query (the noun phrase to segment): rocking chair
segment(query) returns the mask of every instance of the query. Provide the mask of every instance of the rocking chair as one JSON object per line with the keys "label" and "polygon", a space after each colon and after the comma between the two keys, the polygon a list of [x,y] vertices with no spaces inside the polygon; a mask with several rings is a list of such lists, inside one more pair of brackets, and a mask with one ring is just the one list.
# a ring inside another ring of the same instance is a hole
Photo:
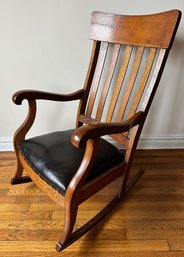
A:
{"label": "rocking chair", "polygon": [[[90,31],[90,37],[93,41],[92,51],[84,88],[73,93],[64,95],[47,92],[24,90],[18,92],[13,95],[14,104],[21,105],[25,98],[28,102],[29,109],[27,117],[14,136],[14,145],[17,161],[17,170],[10,183],[16,184],[33,181],[50,197],[60,206],[64,207],[65,219],[64,227],[59,241],[56,246],[56,251],[61,251],[82,236],[109,213],[125,196],[130,188],[134,185],[143,174],[143,170],[139,171],[131,180],[128,179],[136,147],[147,115],[158,85],[181,18],[181,13],[178,9],[156,14],[136,16],[119,15],[100,12],[92,12]],[[36,114],[36,104],[38,100],[63,101],[70,101],[79,100],[79,105],[75,129],[55,132],[27,139],[24,138],[34,122]],[[119,187],[115,198],[100,212],[82,227],[73,232],[79,205],[103,188],[117,179],[119,177]],[[106,138],[101,137],[106,136],[116,143],[115,145]],[[29,176],[22,176],[24,169]]]}

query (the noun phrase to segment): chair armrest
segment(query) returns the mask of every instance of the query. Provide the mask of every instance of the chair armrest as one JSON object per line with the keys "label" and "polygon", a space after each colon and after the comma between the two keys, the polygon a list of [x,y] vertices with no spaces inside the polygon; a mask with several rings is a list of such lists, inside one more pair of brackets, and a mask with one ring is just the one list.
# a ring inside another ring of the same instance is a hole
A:
{"label": "chair armrest", "polygon": [[144,118],[145,117],[144,112],[140,111],[126,121],[122,122],[112,122],[98,123],[86,125],[82,126],[75,130],[75,132],[73,133],[71,141],[73,145],[79,148],[81,148],[85,146],[88,139],[96,139],[102,136],[107,135],[119,133],[123,133],[128,131],[133,127],[143,122]]}
{"label": "chair armrest", "polygon": [[42,100],[61,101],[71,101],[75,100],[82,99],[84,94],[84,89],[82,89],[70,94],[59,94],[48,92],[32,90],[22,90],[15,93],[12,98],[13,102],[18,105],[21,105],[23,100],[25,99],[30,100]]}

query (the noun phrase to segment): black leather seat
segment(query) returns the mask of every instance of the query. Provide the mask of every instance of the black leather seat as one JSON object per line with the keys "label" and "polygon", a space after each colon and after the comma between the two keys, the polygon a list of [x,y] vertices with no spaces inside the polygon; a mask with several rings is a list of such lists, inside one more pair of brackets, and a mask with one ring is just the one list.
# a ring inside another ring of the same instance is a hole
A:
{"label": "black leather seat", "polygon": [[[63,195],[65,195],[68,186],[72,178],[76,172],[82,160],[84,154],[85,148],[79,149],[73,146],[71,142],[71,137],[74,131],[75,130],[66,130],[68,131],[57,132],[51,133],[26,140],[22,141],[19,145],[19,147],[24,157],[37,174],[51,186],[58,191]],[[101,142],[98,151],[96,160],[90,173],[86,181],[93,179],[115,165],[120,163],[124,161],[124,156],[122,152],[113,145],[101,138]]]}

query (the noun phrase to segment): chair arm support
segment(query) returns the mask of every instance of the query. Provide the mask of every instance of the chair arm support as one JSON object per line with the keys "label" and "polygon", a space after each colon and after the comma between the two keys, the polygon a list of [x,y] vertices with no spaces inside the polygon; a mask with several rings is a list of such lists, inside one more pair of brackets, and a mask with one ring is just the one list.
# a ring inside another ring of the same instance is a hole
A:
{"label": "chair arm support", "polygon": [[32,100],[42,100],[61,101],[71,101],[75,100],[82,99],[84,94],[84,89],[81,89],[73,93],[67,94],[59,94],[48,92],[32,90],[22,90],[15,93],[12,98],[13,102],[18,105],[21,105],[23,100],[26,99],[29,101]]}
{"label": "chair arm support", "polygon": [[97,123],[82,126],[75,130],[75,132],[73,133],[71,141],[74,146],[78,148],[81,148],[85,146],[88,139],[96,139],[102,136],[107,135],[119,133],[123,133],[128,131],[133,127],[139,124],[144,121],[144,116],[145,118],[144,112],[140,111],[141,112],[138,112],[133,116],[127,120],[123,122],[115,122],[109,123],[111,122]]}

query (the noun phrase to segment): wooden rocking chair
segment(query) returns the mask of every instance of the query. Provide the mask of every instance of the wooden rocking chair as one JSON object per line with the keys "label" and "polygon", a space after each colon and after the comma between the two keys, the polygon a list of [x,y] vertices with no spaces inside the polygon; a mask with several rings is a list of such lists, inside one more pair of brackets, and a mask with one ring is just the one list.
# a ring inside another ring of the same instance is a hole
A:
{"label": "wooden rocking chair", "polygon": [[[160,79],[181,18],[181,13],[178,9],[156,14],[136,16],[118,15],[99,12],[92,12],[90,31],[90,37],[93,41],[92,53],[86,78],[84,88],[74,93],[65,95],[46,92],[25,90],[14,93],[13,100],[15,104],[20,105],[25,98],[28,102],[29,108],[27,118],[16,132],[14,138],[14,146],[17,159],[17,169],[14,177],[10,183],[16,184],[33,181],[60,206],[64,207],[65,219],[63,231],[60,239],[56,246],[57,251],[61,251],[82,236],[100,220],[122,200],[128,191],[142,175],[144,171],[138,171],[137,175],[130,181],[128,180],[133,158],[140,134]],[[67,101],[80,100],[75,130],[59,131],[28,139],[24,138],[34,122],[36,111],[36,104],[37,100]],[[119,177],[119,186],[116,197],[99,213],[82,227],[73,232],[79,205],[87,199],[112,182]],[[101,137],[107,135],[111,137],[125,151],[121,150]],[[22,176],[24,169],[29,176]]]}

